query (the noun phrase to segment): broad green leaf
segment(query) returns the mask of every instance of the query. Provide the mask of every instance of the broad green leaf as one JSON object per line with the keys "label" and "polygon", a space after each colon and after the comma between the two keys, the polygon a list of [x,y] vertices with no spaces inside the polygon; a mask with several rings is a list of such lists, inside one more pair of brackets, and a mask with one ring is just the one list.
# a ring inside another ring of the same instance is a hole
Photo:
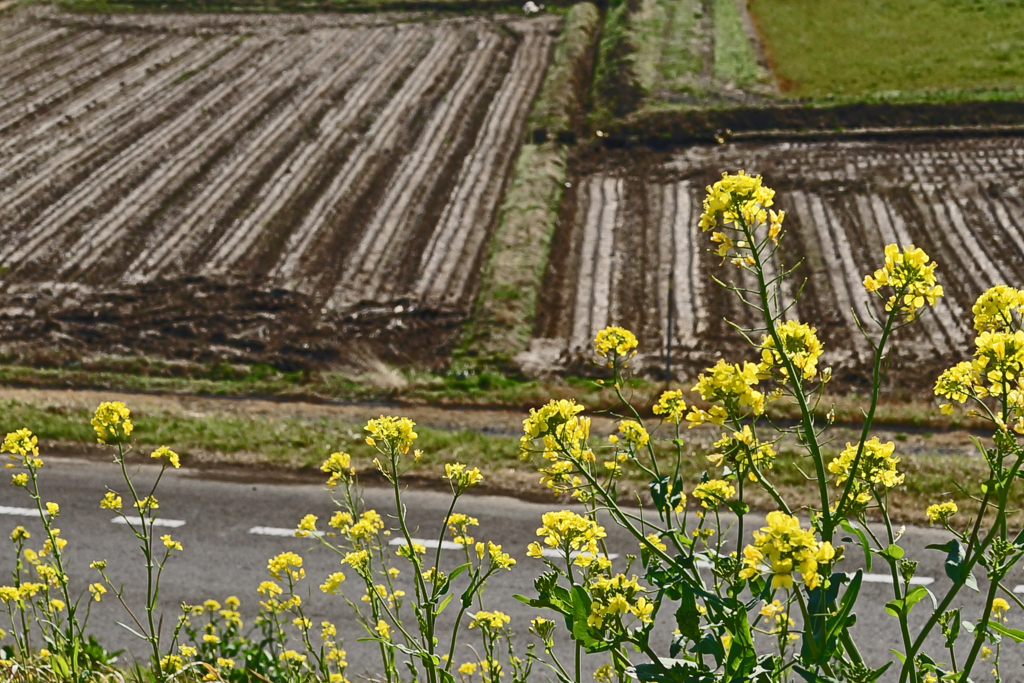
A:
{"label": "broad green leaf", "polygon": [[866,571],[870,572],[872,567],[872,556],[869,541],[864,531],[847,520],[843,519],[840,524],[842,528],[848,532],[855,534],[858,538],[865,557]]}
{"label": "broad green leaf", "polygon": [[990,621],[988,628],[994,631],[1013,640],[1018,643],[1024,642],[1024,630],[1014,629],[1010,628],[998,623]]}

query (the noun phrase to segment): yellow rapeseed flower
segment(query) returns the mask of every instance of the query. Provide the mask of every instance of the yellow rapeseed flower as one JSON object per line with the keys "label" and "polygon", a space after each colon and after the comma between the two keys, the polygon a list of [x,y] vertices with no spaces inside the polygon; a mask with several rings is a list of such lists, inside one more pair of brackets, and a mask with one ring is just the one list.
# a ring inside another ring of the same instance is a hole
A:
{"label": "yellow rapeseed flower", "polygon": [[510,616],[500,611],[478,611],[473,617],[468,628],[479,628],[494,631],[500,630],[505,626],[510,623]]}
{"label": "yellow rapeseed flower", "polygon": [[932,524],[938,523],[943,525],[947,524],[950,518],[958,512],[958,505],[954,502],[949,501],[929,506],[926,510],[926,514]]}
{"label": "yellow rapeseed flower", "polygon": [[692,493],[695,498],[699,499],[703,508],[710,509],[718,508],[722,504],[729,500],[735,493],[735,488],[727,482],[723,480],[711,479],[696,486]]}
{"label": "yellow rapeseed flower", "polygon": [[[796,369],[800,370],[803,379],[812,379],[816,374],[818,360],[823,352],[823,347],[816,335],[816,329],[798,321],[790,320],[776,326],[776,332],[782,344],[783,350]],[[782,355],[776,347],[775,342],[771,335],[765,334],[762,339],[761,348],[762,360],[758,367],[758,371],[761,377],[767,378],[771,376],[773,369],[777,369],[783,377],[788,377],[788,371],[784,366]]]}
{"label": "yellow rapeseed flower", "polygon": [[683,420],[687,407],[682,390],[667,390],[661,394],[658,401],[653,408],[653,413],[678,424]]}
{"label": "yellow rapeseed flower", "polygon": [[811,530],[802,529],[797,518],[780,511],[773,511],[766,516],[767,525],[754,533],[754,544],[744,547],[742,562],[743,567],[739,573],[740,579],[752,579],[766,572],[772,575],[772,590],[793,588],[793,574],[798,572],[808,588],[813,589],[819,586],[822,579],[818,571],[819,564],[831,562],[835,556],[835,550],[828,541],[818,542]]}
{"label": "yellow rapeseed flower", "polygon": [[269,574],[274,578],[280,580],[283,576],[289,576],[294,580],[299,580],[305,576],[302,557],[292,552],[284,552],[270,559],[267,566]]}
{"label": "yellow rapeseed flower", "polygon": [[123,402],[103,402],[96,409],[91,423],[96,433],[98,442],[102,444],[108,443],[115,443],[127,439],[133,431],[133,425],[130,419],[130,411]]}
{"label": "yellow rapeseed flower", "polygon": [[122,507],[122,498],[119,496],[112,492],[107,492],[100,504],[100,509],[108,509],[116,511],[120,511]]}
{"label": "yellow rapeseed flower", "polygon": [[173,551],[173,550],[182,551],[183,547],[181,543],[172,539],[172,537],[168,534],[161,536],[161,540],[167,549]]}
{"label": "yellow rapeseed flower", "polygon": [[33,457],[38,455],[38,438],[29,430],[24,428],[7,434],[0,449],[0,452],[9,453],[13,455],[28,456]]}
{"label": "yellow rapeseed flower", "polygon": [[93,583],[88,586],[88,589],[94,601],[98,602],[101,601],[103,595],[107,592],[105,587],[99,583]]}
{"label": "yellow rapeseed flower", "polygon": [[605,359],[611,368],[618,359],[627,359],[635,355],[638,344],[637,338],[630,330],[617,326],[609,326],[598,332],[594,341],[595,353]]}
{"label": "yellow rapeseed flower", "polygon": [[369,420],[364,428],[369,434],[366,440],[369,445],[376,446],[379,440],[384,448],[390,448],[401,454],[407,453],[418,434],[414,431],[415,423],[407,417],[382,417]]}
{"label": "yellow rapeseed flower", "polygon": [[345,452],[334,452],[322,463],[320,469],[324,472],[330,475],[327,484],[328,487],[336,487],[338,483],[344,480],[349,480],[355,476],[355,469],[351,464],[351,455]]}
{"label": "yellow rapeseed flower", "polygon": [[175,452],[165,446],[161,446],[153,451],[150,458],[166,460],[173,468],[180,468],[180,456]]}
{"label": "yellow rapeseed flower", "polygon": [[885,246],[885,262],[883,268],[864,278],[864,287],[870,293],[877,293],[880,288],[889,287],[894,291],[886,301],[885,307],[888,312],[897,309],[908,319],[914,319],[925,305],[934,306],[938,298],[944,295],[942,286],[937,285],[934,273],[936,265],[923,250],[910,245],[902,252],[896,243]]}

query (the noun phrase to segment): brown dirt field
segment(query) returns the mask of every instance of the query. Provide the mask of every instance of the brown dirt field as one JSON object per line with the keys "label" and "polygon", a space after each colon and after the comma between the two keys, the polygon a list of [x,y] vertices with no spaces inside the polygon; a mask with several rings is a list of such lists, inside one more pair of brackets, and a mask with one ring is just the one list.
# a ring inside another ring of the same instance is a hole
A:
{"label": "brown dirt field", "polygon": [[710,253],[710,239],[696,228],[705,187],[724,171],[758,173],[777,191],[777,208],[785,209],[787,234],[773,268],[799,266],[786,297],[792,299],[801,280],[807,283],[794,315],[817,326],[841,389],[863,390],[869,374],[869,348],[857,330],[853,312],[867,320],[863,276],[881,265],[884,244],[895,242],[922,246],[939,264],[938,276],[947,293],[935,311],[899,335],[889,374],[894,393],[917,392],[931,386],[940,370],[970,354],[973,337],[969,309],[978,295],[994,283],[1018,285],[1024,280],[1024,206],[1020,190],[1024,174],[1024,140],[1010,136],[972,139],[747,143],[693,147],[668,154],[634,148],[590,156],[580,163],[564,212],[544,290],[550,295],[542,309],[532,350],[520,360],[530,367],[586,372],[592,335],[607,324],[621,324],[637,331],[644,352],[637,366],[655,377],[664,368],[670,277],[676,322],[671,347],[676,377],[691,377],[718,358],[751,358],[751,352],[727,320],[753,327],[751,310],[740,306],[734,296],[712,282],[712,277],[749,286],[736,268]]}
{"label": "brown dirt field", "polygon": [[284,369],[337,365],[355,342],[392,361],[442,364],[476,294],[479,265],[523,130],[528,109],[546,68],[559,20],[503,17],[438,20],[385,14],[368,17],[317,15],[211,15],[73,16],[39,7],[0,16],[0,132],[0,262],[8,268],[0,285],[0,329],[7,358],[60,361],[97,353],[140,354],[207,361],[268,362]]}

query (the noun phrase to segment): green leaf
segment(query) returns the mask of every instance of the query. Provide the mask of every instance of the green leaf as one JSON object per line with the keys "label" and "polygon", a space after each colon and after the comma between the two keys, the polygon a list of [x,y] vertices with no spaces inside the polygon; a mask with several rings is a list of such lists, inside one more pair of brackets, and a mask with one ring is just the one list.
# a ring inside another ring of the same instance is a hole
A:
{"label": "green leaf", "polygon": [[977,592],[978,588],[977,581],[972,572],[965,572],[964,561],[966,557],[966,549],[958,540],[954,539],[944,544],[934,544],[926,546],[927,549],[933,549],[947,552],[947,557],[944,565],[947,576],[955,583],[962,583],[967,587]]}
{"label": "green leaf", "polygon": [[696,663],[688,660],[659,658],[657,663],[646,663],[627,668],[625,672],[628,676],[644,683],[690,683],[705,679],[700,674],[699,667]]}
{"label": "green leaf", "polygon": [[891,615],[897,617],[909,614],[914,605],[928,595],[927,589],[922,586],[918,586],[908,592],[904,598],[888,602],[885,606],[886,611]]}
{"label": "green leaf", "polygon": [[890,544],[883,553],[879,553],[894,560],[898,560],[903,558],[906,552],[899,546],[895,544]]}
{"label": "green leaf", "polygon": [[455,595],[451,594],[446,597],[438,607],[436,610],[436,614],[440,614],[445,608]]}
{"label": "green leaf", "polygon": [[872,568],[872,556],[867,536],[863,530],[844,519],[840,523],[842,528],[848,532],[856,535],[859,540],[865,556],[866,571],[870,572]]}
{"label": "green leaf", "polygon": [[685,585],[682,592],[681,603],[675,614],[677,626],[681,635],[695,642],[699,641],[701,637],[700,628],[700,617],[697,607],[695,598],[691,590],[685,590]]}
{"label": "green leaf", "polygon": [[749,506],[742,501],[736,500],[728,501],[727,505],[731,511],[740,516],[747,514],[749,511]]}
{"label": "green leaf", "polygon": [[1010,628],[998,623],[989,621],[988,628],[994,631],[1013,640],[1018,643],[1024,642],[1024,630],[1014,629]]}

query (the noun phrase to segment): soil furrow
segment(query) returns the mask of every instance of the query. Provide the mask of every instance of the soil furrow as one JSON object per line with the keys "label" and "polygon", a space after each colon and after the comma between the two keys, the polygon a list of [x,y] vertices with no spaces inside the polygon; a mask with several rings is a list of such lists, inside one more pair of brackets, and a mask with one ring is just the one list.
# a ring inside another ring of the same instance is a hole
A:
{"label": "soil furrow", "polygon": [[[15,247],[6,246],[0,249],[0,260],[9,260],[20,264],[24,259],[39,260],[43,255],[38,249],[63,229],[66,223],[81,215],[83,206],[95,206],[101,198],[116,197],[112,192],[113,188],[124,188],[124,182],[133,178],[153,180],[151,173],[161,162],[161,157],[152,155],[153,149],[162,149],[170,156],[179,144],[188,145],[196,154],[196,132],[202,130],[202,122],[212,123],[212,131],[222,131],[251,113],[251,104],[261,98],[269,97],[275,89],[287,86],[284,76],[268,83],[266,78],[260,86],[249,89],[250,81],[259,81],[262,74],[257,64],[247,67],[246,74],[232,81],[220,83],[180,115],[136,142],[89,179],[43,214],[27,232],[27,241]],[[213,115],[217,108],[241,90],[245,94],[230,110],[235,115],[219,118]],[[288,64],[302,53],[293,46],[278,56]],[[66,241],[70,236],[65,229],[63,237]],[[122,203],[122,210],[129,208]]]}
{"label": "soil furrow", "polygon": [[272,227],[275,218],[306,182],[310,174],[324,163],[324,157],[353,121],[358,121],[358,113],[365,105],[364,95],[388,89],[388,76],[396,71],[403,59],[418,46],[411,35],[386,43],[390,31],[382,30],[372,33],[372,42],[362,46],[358,57],[345,64],[343,73],[337,75],[347,79],[365,67],[368,60],[379,56],[374,51],[399,45],[400,49],[394,50],[369,73],[364,76],[346,98],[346,105],[328,114],[319,126],[321,133],[305,145],[296,145],[279,170],[265,184],[266,192],[244,219],[235,223],[214,248],[213,257],[205,262],[200,272],[206,276],[226,274],[246,254],[262,232]]}
{"label": "soil furrow", "polygon": [[289,145],[312,114],[311,108],[323,106],[323,99],[329,89],[336,88],[373,53],[368,41],[375,36],[367,34],[355,38],[354,43],[345,45],[345,54],[360,52],[361,58],[345,64],[327,78],[310,85],[308,91],[289,107],[282,109],[255,134],[251,136],[220,166],[210,171],[208,175],[216,181],[199,185],[203,188],[192,201],[175,208],[148,240],[146,249],[138,255],[123,277],[125,282],[147,281],[161,275],[169,268],[181,271],[188,261],[184,254],[194,252],[198,244],[202,243],[214,229],[226,209],[226,202],[234,203],[263,168],[274,161]]}
{"label": "soil furrow", "polygon": [[[64,257],[57,275],[63,277],[86,272],[92,264],[106,255],[108,246],[142,221],[146,221],[163,199],[200,172],[205,160],[232,147],[250,123],[263,119],[286,93],[303,90],[302,77],[297,67],[283,73],[275,80],[261,88],[254,88],[250,94],[193,139],[187,147],[168,162],[154,169],[145,182],[138,186],[113,209],[84,231],[79,240]],[[315,90],[313,95],[298,99],[298,109],[319,95]],[[321,52],[333,50],[333,45],[323,45]],[[293,109],[286,106],[286,119]]]}
{"label": "soil furrow", "polygon": [[[268,47],[248,40],[241,49],[231,49],[223,58],[208,62],[218,54],[202,50],[194,61],[185,60],[165,76],[176,85],[162,89],[166,79],[155,79],[157,88],[143,87],[118,104],[104,111],[106,115],[84,127],[75,142],[56,150],[56,155],[24,174],[23,180],[0,195],[0,214],[19,218],[24,224],[34,221],[45,212],[56,211],[67,196],[87,189],[86,185],[98,181],[111,172],[126,174],[121,168],[122,164],[144,160],[148,151],[166,149],[168,131],[174,132],[177,126],[193,125],[204,119],[204,110],[232,92],[230,84],[220,81],[226,74],[237,69],[246,69],[245,60],[259,61],[259,49]],[[199,75],[187,85],[180,79],[191,67],[200,68]],[[241,80],[256,76],[256,70],[250,68]],[[215,44],[203,46],[214,50]]]}
{"label": "soil furrow", "polygon": [[0,143],[0,178],[11,172],[17,165],[31,159],[37,159],[68,142],[74,132],[83,131],[92,111],[106,111],[110,102],[115,101],[124,89],[133,87],[138,81],[156,79],[155,72],[167,63],[181,57],[197,43],[199,39],[190,38],[172,38],[160,47],[146,54],[142,60],[128,66],[118,79],[112,76],[97,83],[75,96],[58,110],[51,111],[47,116],[36,119],[27,134],[8,137]]}
{"label": "soil furrow", "polygon": [[448,101],[434,112],[415,148],[408,153],[402,166],[396,173],[374,217],[348,261],[346,275],[327,304],[330,309],[340,310],[362,301],[373,300],[383,278],[395,276],[384,264],[386,257],[393,255],[410,236],[404,233],[414,217],[413,206],[426,189],[423,185],[428,173],[439,166],[444,152],[461,121],[452,112],[466,109],[479,93],[502,42],[498,36],[489,32],[478,37],[478,43],[458,80],[450,91]]}
{"label": "soil furrow", "polygon": [[518,48],[503,85],[494,99],[472,152],[465,159],[456,188],[426,249],[414,293],[429,305],[453,306],[464,305],[468,280],[474,275],[482,246],[491,228],[506,175],[521,134],[527,110],[542,80],[552,42],[549,32],[537,30],[527,33]]}
{"label": "soil furrow", "polygon": [[0,134],[9,135],[15,130],[27,124],[37,117],[45,115],[77,92],[104,78],[111,72],[115,72],[127,64],[135,61],[167,39],[163,37],[152,36],[133,41],[129,46],[125,46],[116,41],[105,46],[102,53],[82,60],[82,64],[67,76],[59,78],[51,85],[33,94],[33,99],[19,106],[14,106],[7,116],[0,115]]}
{"label": "soil furrow", "polygon": [[[330,240],[324,234],[344,211],[344,207],[352,195],[362,194],[355,190],[358,183],[374,175],[372,168],[383,162],[387,151],[393,148],[401,131],[402,122],[408,120],[415,109],[420,106],[425,93],[434,87],[443,70],[438,67],[454,58],[457,52],[458,41],[447,31],[439,35],[433,34],[434,43],[430,51],[420,62],[376,118],[370,128],[349,154],[348,159],[307,214],[299,227],[291,233],[279,263],[271,273],[271,278],[282,281],[295,288],[309,290],[308,280],[319,277],[316,270],[301,271],[311,259],[313,247]],[[294,282],[303,276],[307,282]]]}

